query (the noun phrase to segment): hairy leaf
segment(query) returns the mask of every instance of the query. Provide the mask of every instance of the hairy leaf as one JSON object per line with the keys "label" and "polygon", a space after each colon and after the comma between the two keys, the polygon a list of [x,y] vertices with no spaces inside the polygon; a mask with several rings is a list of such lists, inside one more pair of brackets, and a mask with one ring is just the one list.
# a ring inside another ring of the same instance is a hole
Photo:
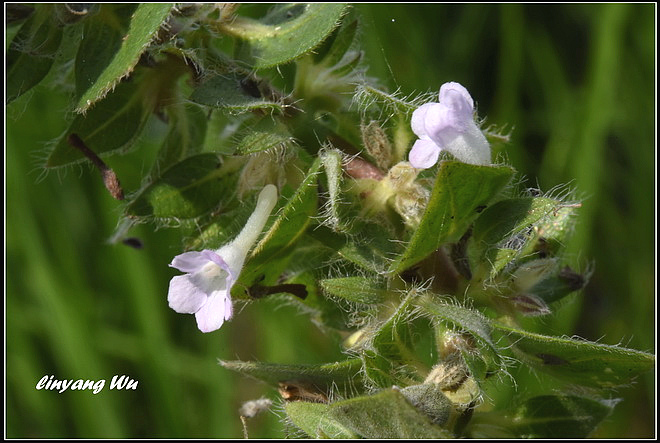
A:
{"label": "hairy leaf", "polygon": [[[84,112],[94,103],[102,98],[117,85],[120,80],[130,74],[139,60],[141,55],[154,38],[157,32],[168,16],[173,4],[169,3],[144,3],[138,5],[130,18],[130,24],[126,33],[119,33],[108,23],[93,23],[87,28],[89,33],[80,48],[77,60],[76,72],[81,77],[77,83],[77,90],[80,96],[77,106],[77,112]],[[104,17],[103,12],[94,18],[100,20]],[[117,36],[120,44],[117,48]]]}
{"label": "hairy leaf", "polygon": [[361,390],[361,369],[362,365],[359,359],[354,358],[338,362],[315,365],[283,365],[270,363],[235,361],[220,361],[221,366],[231,370],[263,381],[275,387],[282,387],[287,384],[298,386],[300,389],[307,390],[311,396],[314,393],[327,395],[331,390],[336,389],[345,394],[349,392]]}
{"label": "hairy leaf", "polygon": [[168,114],[170,118],[170,129],[166,138],[162,146],[159,151],[152,173],[152,177],[157,177],[162,172],[174,164],[179,162],[190,156],[197,154],[202,151],[207,128],[207,118],[206,114],[202,108],[194,104],[178,104],[170,107]]}
{"label": "hairy leaf", "polygon": [[285,404],[285,412],[294,425],[302,430],[311,438],[331,438],[335,439],[342,438],[357,438],[355,434],[328,416],[330,406],[326,404],[299,401],[289,402]]}
{"label": "hairy leaf", "polygon": [[6,56],[6,103],[11,102],[41,82],[51,69],[62,40],[63,31],[53,16],[52,5],[38,5],[37,11],[30,16],[13,38]]}
{"label": "hairy leaf", "polygon": [[82,27],[81,41],[76,54],[74,70],[75,76],[75,99],[78,104],[84,93],[89,90],[112,60],[122,44],[122,38],[126,33],[130,24],[131,17],[137,6],[136,4],[106,4],[101,7],[99,13],[87,20]]}
{"label": "hairy leaf", "polygon": [[115,90],[86,114],[76,116],[66,132],[57,141],[46,162],[45,167],[58,167],[77,163],[85,160],[84,154],[70,146],[67,141],[68,134],[75,133],[98,155],[105,154],[117,151],[125,151],[131,148],[138,138],[150,114],[150,109],[143,104],[142,97],[137,93],[138,87],[134,82],[121,82]]}
{"label": "hairy leaf", "polygon": [[450,432],[432,423],[430,418],[413,406],[398,389],[385,389],[373,395],[354,398],[333,403],[329,410],[329,416],[354,433],[364,438],[379,439],[389,438],[410,439],[454,438]]}
{"label": "hairy leaf", "polygon": [[346,4],[314,3],[307,4],[281,4],[276,7],[265,17],[261,21],[257,21],[239,17],[232,22],[224,25],[225,31],[243,40],[244,44],[239,56],[248,63],[258,69],[271,67],[288,62],[308,52],[318,45],[337,25],[346,7]]}
{"label": "hairy leaf", "polygon": [[478,311],[429,296],[423,296],[417,299],[417,303],[433,321],[447,324],[458,331],[468,333],[475,338],[479,351],[479,355],[469,351],[464,352],[466,360],[475,377],[480,378],[485,377],[486,372],[499,368],[502,364],[498,349],[492,339],[491,332],[492,332],[489,320]]}
{"label": "hairy leaf", "polygon": [[490,266],[490,272],[491,276],[495,275],[518,256],[528,255],[538,243],[547,240],[540,240],[540,233],[551,227],[554,235],[560,237],[559,241],[564,239],[570,226],[569,222],[571,214],[574,210],[574,206],[564,205],[561,201],[545,197],[533,198],[529,197],[503,200],[484,210],[475,222],[469,245],[468,254],[473,269],[482,264]]}
{"label": "hairy leaf", "polygon": [[263,275],[264,269],[269,267],[271,261],[279,254],[283,254],[305,231],[311,222],[311,217],[316,215],[318,204],[317,180],[321,164],[318,158],[309,169],[305,178],[292,196],[281,195],[280,200],[283,204],[277,214],[276,218],[251,253],[232,292],[234,296],[242,297],[245,289],[250,287],[259,276]]}
{"label": "hairy leaf", "polygon": [[294,139],[285,125],[276,120],[267,117],[262,119],[256,124],[250,127],[246,134],[239,142],[236,148],[236,153],[240,155],[246,155],[266,151],[270,151],[283,148],[294,143]]}
{"label": "hairy leaf", "polygon": [[544,395],[529,399],[517,409],[513,417],[514,429],[524,438],[551,438],[555,439],[568,438],[587,438],[597,425],[611,413],[616,402],[612,401],[599,400],[583,397],[560,395]]}
{"label": "hairy leaf", "polygon": [[448,160],[440,166],[430,200],[418,227],[404,252],[389,268],[390,272],[401,272],[423,259],[444,244],[458,241],[485,206],[490,203],[510,180],[514,172],[512,168],[504,166],[477,166]]}
{"label": "hairy leaf", "polygon": [[347,277],[327,279],[320,280],[321,287],[327,292],[332,295],[352,302],[369,305],[378,303],[383,301],[387,293],[384,282],[374,278],[360,277]]}
{"label": "hairy leaf", "polygon": [[[376,328],[369,343],[369,349],[376,353],[367,352],[364,359],[366,374],[380,387],[388,387],[394,384],[407,384],[423,381],[415,371],[416,356],[413,351],[413,340],[412,327],[410,318],[414,294],[409,294],[400,304],[392,315]],[[372,377],[372,367],[378,373],[385,372],[387,377],[378,376]]]}
{"label": "hairy leaf", "polygon": [[268,112],[282,112],[285,108],[284,104],[273,101],[272,99],[264,96],[252,79],[243,74],[236,72],[225,72],[227,73],[218,74],[207,79],[192,92],[190,100],[203,105],[224,109],[232,113],[242,113],[261,110]]}
{"label": "hairy leaf", "polygon": [[635,377],[653,368],[655,364],[655,357],[651,354],[635,350],[570,338],[547,336],[511,328],[498,323],[493,323],[494,328],[505,334],[511,343],[515,354],[528,365],[565,380],[588,386],[600,388],[611,388],[628,383]]}
{"label": "hairy leaf", "polygon": [[359,237],[352,237],[334,232],[324,226],[320,226],[311,231],[310,235],[325,245],[336,251],[339,256],[354,264],[366,270],[380,274],[384,273],[393,256],[399,251],[399,245],[391,240],[389,233],[381,226],[377,224],[365,222],[362,225],[364,229],[363,232],[368,241],[361,241]]}
{"label": "hairy leaf", "polygon": [[126,208],[126,212],[130,216],[165,218],[174,219],[191,219],[204,215],[231,196],[232,182],[233,175],[223,169],[220,157],[213,153],[203,153],[185,159],[175,164],[161,174],[159,178],[145,187]]}

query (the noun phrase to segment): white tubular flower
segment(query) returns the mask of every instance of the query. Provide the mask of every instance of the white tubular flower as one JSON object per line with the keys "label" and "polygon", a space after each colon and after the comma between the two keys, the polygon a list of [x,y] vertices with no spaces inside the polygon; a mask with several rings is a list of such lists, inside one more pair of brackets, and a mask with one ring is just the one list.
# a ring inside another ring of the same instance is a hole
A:
{"label": "white tubular flower", "polygon": [[439,103],[427,103],[416,109],[413,113],[411,124],[412,130],[419,138],[414,144],[409,154],[409,161],[415,168],[424,169],[431,167],[437,162],[440,153],[443,149],[462,162],[479,165],[491,165],[491,154],[490,147],[484,135],[475,123],[473,115],[474,105],[472,98],[465,87],[455,82],[450,82],[442,85],[439,94]]}
{"label": "white tubular flower", "polygon": [[225,321],[232,317],[233,309],[230,294],[231,288],[238,278],[248,253],[262,231],[277,200],[277,188],[270,184],[265,186],[259,195],[256,207],[240,234],[231,242],[214,251],[208,250],[188,252],[175,256],[170,266],[187,274],[173,277],[170,282],[168,297],[169,306],[178,313],[195,314],[198,328],[205,333],[219,329]]}

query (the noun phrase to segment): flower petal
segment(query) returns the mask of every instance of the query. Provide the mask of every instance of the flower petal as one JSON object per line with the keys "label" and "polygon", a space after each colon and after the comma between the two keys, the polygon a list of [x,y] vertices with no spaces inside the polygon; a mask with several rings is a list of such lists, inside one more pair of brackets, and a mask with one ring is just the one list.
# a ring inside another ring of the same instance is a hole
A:
{"label": "flower petal", "polygon": [[196,285],[192,279],[190,274],[184,274],[186,275],[176,276],[171,279],[168,294],[168,305],[174,310],[179,313],[186,313],[191,314],[197,312],[204,304],[208,298],[207,294]]}
{"label": "flower petal", "polygon": [[459,160],[463,162],[478,165],[491,165],[491,151],[488,142],[483,134],[474,122],[472,125],[462,134],[443,147],[447,151]]}
{"label": "flower petal", "polygon": [[[227,320],[231,319],[233,315],[233,304],[230,296],[228,294],[225,298],[225,308],[224,319]],[[227,294],[228,293],[229,294],[229,288]],[[231,288],[231,285],[228,287]]]}
{"label": "flower petal", "polygon": [[208,260],[218,265],[229,274],[233,279],[234,273],[230,267],[223,258],[223,257],[219,255],[215,252],[210,250],[203,250],[202,252]]}
{"label": "flower petal", "polygon": [[205,251],[193,251],[176,255],[169,266],[177,269],[183,272],[196,272],[202,269],[209,261],[209,259],[205,253]]}
{"label": "flower petal", "polygon": [[249,251],[238,246],[233,242],[225,245],[214,252],[225,264],[227,268],[216,262],[220,266],[228,272],[231,279],[236,280],[240,273],[244,264],[247,254]]}
{"label": "flower petal", "polygon": [[[231,300],[228,293],[228,290],[220,290],[212,293],[205,304],[195,313],[198,327],[200,331],[206,333],[214,331],[220,328],[224,322],[226,320],[230,319],[232,315],[231,309]],[[227,306],[230,306],[229,312],[227,312]]]}
{"label": "flower petal", "polygon": [[411,127],[413,132],[420,138],[424,139],[428,137],[425,124],[426,114],[430,107],[431,107],[439,103],[428,103],[421,106],[414,111],[411,120]]}
{"label": "flower petal", "polygon": [[409,161],[413,167],[420,169],[426,169],[431,167],[437,162],[441,149],[433,141],[418,139],[413,146],[409,154]]}
{"label": "flower petal", "polygon": [[471,117],[474,110],[474,103],[472,97],[464,86],[456,82],[447,82],[440,87],[439,98],[440,103],[451,108],[455,111]]}
{"label": "flower petal", "polygon": [[459,113],[454,112],[454,110],[442,104],[428,108],[425,118],[425,125],[428,137],[441,147],[450,142],[462,133],[473,120],[471,115],[467,120]]}

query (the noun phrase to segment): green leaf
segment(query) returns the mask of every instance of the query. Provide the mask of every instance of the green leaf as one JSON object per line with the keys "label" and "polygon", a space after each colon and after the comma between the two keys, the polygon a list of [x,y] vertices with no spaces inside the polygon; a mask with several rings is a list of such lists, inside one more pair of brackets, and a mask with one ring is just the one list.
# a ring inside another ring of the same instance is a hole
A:
{"label": "green leaf", "polygon": [[69,128],[56,143],[47,160],[45,167],[58,167],[77,163],[85,160],[84,154],[69,145],[67,140],[68,134],[75,133],[86,143],[88,147],[98,155],[105,154],[116,151],[126,151],[131,148],[138,138],[150,114],[150,110],[144,105],[135,83],[129,81],[120,83],[115,90],[86,114],[76,116]]}
{"label": "green leaf", "polygon": [[385,287],[385,283],[374,278],[360,277],[345,277],[341,278],[325,279],[319,281],[322,288],[328,293],[334,296],[356,303],[371,305],[383,302],[388,292]]}
{"label": "green leaf", "polygon": [[244,137],[239,142],[236,148],[236,154],[241,155],[246,155],[278,149],[284,149],[296,142],[286,126],[279,121],[268,117],[259,120],[255,125],[251,126]]}
{"label": "green leaf", "polygon": [[321,165],[320,159],[317,158],[308,171],[304,179],[294,194],[289,197],[281,194],[277,217],[266,233],[257,244],[251,253],[231,294],[236,297],[243,297],[242,292],[253,284],[256,279],[263,275],[264,269],[270,266],[269,262],[279,255],[281,259],[286,250],[303,234],[316,214],[318,205],[317,180]]}
{"label": "green leaf", "polygon": [[[475,222],[468,249],[468,254],[471,266],[474,270],[478,265],[490,266],[490,276],[494,276],[517,257],[528,255],[537,245],[540,240],[540,233],[552,230],[551,234],[557,237],[557,241],[562,241],[566,236],[570,227],[569,221],[574,211],[575,205],[566,205],[561,201],[545,197],[533,198],[529,197],[503,200],[484,210]],[[515,250],[510,247],[516,245]]]}
{"label": "green leaf", "polygon": [[[492,340],[490,321],[477,310],[471,309],[449,302],[442,301],[428,295],[417,298],[416,302],[430,318],[437,322],[446,323],[458,331],[467,332],[475,338],[480,350],[478,359],[472,358],[466,358],[466,362],[476,378],[484,377],[487,371],[500,367],[502,362],[498,349]],[[467,352],[463,356],[469,356],[473,353]]]}
{"label": "green leaf", "polygon": [[143,188],[131,203],[127,206],[126,211],[129,216],[152,217],[170,219],[192,219],[203,215],[220,205],[222,201],[231,197],[231,180],[236,178],[222,167],[221,158],[215,153],[203,153],[188,158],[174,165],[165,171],[157,180]]}
{"label": "green leaf", "polygon": [[[227,209],[219,215],[215,214],[209,214],[209,219],[205,222],[200,220],[200,228],[197,230],[198,234],[187,239],[185,246],[185,250],[196,250],[209,249],[214,250],[219,248],[230,241],[239,233],[242,226],[237,221],[245,222],[252,213],[255,205],[241,204],[236,208]],[[231,204],[236,202],[236,200],[232,200]]]}
{"label": "green leaf", "polygon": [[38,8],[21,27],[13,39],[6,56],[6,104],[11,102],[41,82],[51,69],[62,40],[63,31],[54,18],[52,10],[54,5],[38,5]]}
{"label": "green leaf", "polygon": [[358,20],[347,21],[345,20],[314,52],[313,59],[316,64],[321,63],[329,67],[334,66],[340,62],[352,45],[356,35],[358,24]]}
{"label": "green leaf", "polygon": [[405,439],[423,439],[450,438],[454,437],[450,432],[432,423],[430,418],[413,406],[398,389],[385,389],[373,395],[353,398],[331,404],[328,415],[346,428],[363,438],[378,439],[392,438]]}
{"label": "green leaf", "polygon": [[571,233],[577,210],[580,206],[580,203],[561,203],[552,213],[549,217],[541,219],[535,226],[536,236],[535,241],[530,241],[526,247],[521,251],[521,254],[531,253],[533,249],[537,249],[545,255],[554,256],[558,255],[561,250],[563,250]]}
{"label": "green leaf", "polygon": [[334,149],[323,149],[320,153],[326,180],[326,186],[328,193],[328,197],[324,207],[323,216],[333,231],[342,232],[348,231],[349,227],[345,219],[345,210],[342,210],[342,201],[343,193],[342,188],[343,174],[344,174],[342,166],[343,158],[341,151]]}
{"label": "green leaf", "polygon": [[[90,72],[102,70],[98,76],[86,90],[84,86],[93,76],[86,77],[76,88],[80,92],[85,89],[80,98],[77,105],[77,112],[84,112],[94,103],[102,98],[117,85],[120,80],[130,74],[139,60],[141,55],[152,41],[160,28],[167,18],[173,5],[172,3],[141,3],[131,17],[128,31],[121,38],[121,43],[107,65],[102,65],[109,52],[102,50],[104,57],[97,57],[93,50],[109,42],[116,41],[116,34],[110,28],[108,24],[92,33],[94,37],[93,41],[80,47],[79,57],[92,57],[91,61],[82,62],[91,67],[83,70]],[[113,33],[106,37],[104,33]],[[102,41],[107,37],[108,41]]]}
{"label": "green leaf", "polygon": [[122,44],[122,38],[126,33],[130,24],[131,16],[135,10],[137,4],[106,4],[101,7],[99,13],[86,20],[82,28],[82,34],[75,59],[74,71],[75,75],[75,100],[77,104],[83,95],[92,86],[110,63]]}
{"label": "green leaf", "polygon": [[252,258],[268,261],[274,255],[294,242],[302,234],[311,222],[311,217],[316,215],[318,203],[317,179],[320,169],[320,161],[318,158],[308,170],[305,178],[301,183],[295,193],[286,200],[276,219],[268,231],[255,247],[251,254]]}
{"label": "green leaf", "polygon": [[373,386],[383,388],[395,385],[403,385],[416,384],[422,382],[422,378],[416,370],[418,362],[413,350],[414,347],[412,325],[410,320],[412,295],[408,295],[400,304],[397,309],[388,319],[374,327],[369,327],[366,333],[371,337],[366,345],[361,345],[360,353],[364,364],[364,373]]}
{"label": "green leaf", "polygon": [[497,323],[493,323],[493,327],[505,334],[511,343],[516,356],[526,364],[562,379],[581,385],[599,388],[613,388],[628,383],[635,377],[653,368],[655,364],[655,358],[652,354],[616,346],[602,344],[570,338],[546,336],[516,329]]}
{"label": "green leaf", "polygon": [[263,97],[261,92],[255,85],[253,80],[249,79],[246,75],[235,72],[228,72],[213,76],[207,79],[192,92],[190,100],[203,105],[212,107],[221,108],[236,114],[261,110],[269,113],[276,112],[284,112],[284,104],[275,102]]}
{"label": "green leaf", "polygon": [[[396,377],[400,382],[407,381],[407,385],[412,381],[421,381],[419,375],[412,370],[416,360],[416,358],[412,350],[413,346],[413,342],[410,317],[412,308],[412,302],[416,294],[411,293],[402,301],[395,312],[384,322],[379,326],[372,339],[369,348],[375,350],[378,356],[389,360],[393,365],[393,370],[389,373],[397,373]],[[409,369],[404,367],[411,364]]]}
{"label": "green leaf", "polygon": [[404,384],[410,382],[417,382],[406,377],[405,380],[401,379],[396,370],[399,367],[394,362],[380,355],[376,351],[369,349],[363,349],[361,352],[361,357],[364,369],[365,380],[371,388],[385,388],[400,384]]}
{"label": "green leaf", "polygon": [[271,67],[288,62],[310,51],[332,32],[337,25],[346,7],[346,4],[325,3],[311,3],[309,4],[284,4],[278,5],[265,17],[260,21],[239,17],[231,23],[223,24],[223,30],[244,41],[244,45],[239,53],[239,57],[255,68],[259,69]]}
{"label": "green leaf", "polygon": [[[355,93],[354,100],[358,105],[359,109],[364,112],[371,109],[373,107],[382,109],[379,112],[388,114],[409,115],[417,108],[429,100],[423,96],[420,98],[411,100],[377,89],[365,82],[357,86]],[[409,130],[409,122],[406,129]]]}
{"label": "green leaf", "polygon": [[450,399],[445,396],[439,384],[435,383],[425,383],[423,384],[407,386],[400,391],[412,404],[417,409],[425,414],[432,422],[441,426],[445,425],[454,411],[453,405]]}
{"label": "green leaf", "polygon": [[356,438],[356,435],[338,423],[327,416],[329,408],[327,404],[298,401],[285,403],[285,411],[288,417],[294,425],[304,431],[310,438],[331,438],[335,439],[342,438]]}
{"label": "green leaf", "polygon": [[162,171],[192,155],[198,154],[202,150],[207,128],[207,116],[205,111],[200,106],[190,104],[179,104],[171,106],[168,113],[170,121],[170,129],[166,138],[159,152],[151,175],[154,178],[160,175]]}
{"label": "green leaf", "polygon": [[548,216],[556,208],[559,202],[551,199],[543,198],[514,198],[500,201],[485,209],[474,224],[469,250],[470,261],[473,268],[485,259],[494,262],[502,242],[509,238],[532,226],[541,219]]}
{"label": "green leaf", "polygon": [[528,400],[516,410],[513,419],[515,431],[524,438],[587,438],[597,425],[611,413],[616,401],[597,400],[584,397],[544,395],[532,398]]}
{"label": "green leaf", "polygon": [[220,365],[235,372],[261,380],[275,387],[280,387],[284,384],[290,383],[304,390],[308,390],[310,394],[315,393],[327,395],[333,390],[339,391],[343,396],[349,392],[362,391],[361,374],[362,363],[360,359],[353,358],[342,361],[317,365],[283,365],[270,363],[235,361],[220,361]]}
{"label": "green leaf", "polygon": [[383,274],[394,256],[400,251],[400,245],[392,240],[393,235],[378,223],[362,222],[353,226],[352,233],[360,232],[368,241],[360,241],[360,237],[336,233],[324,226],[319,226],[310,232],[311,236],[337,252],[339,256],[364,269],[379,274]]}
{"label": "green leaf", "polygon": [[31,6],[15,3],[7,3],[5,8],[5,12],[6,28],[16,24],[18,22],[27,18],[34,13],[34,8]]}
{"label": "green leaf", "polygon": [[510,180],[514,172],[512,168],[504,166],[479,166],[451,161],[441,163],[430,200],[418,227],[404,252],[389,268],[389,272],[401,272],[423,259],[444,244],[458,241],[485,206],[490,203]]}

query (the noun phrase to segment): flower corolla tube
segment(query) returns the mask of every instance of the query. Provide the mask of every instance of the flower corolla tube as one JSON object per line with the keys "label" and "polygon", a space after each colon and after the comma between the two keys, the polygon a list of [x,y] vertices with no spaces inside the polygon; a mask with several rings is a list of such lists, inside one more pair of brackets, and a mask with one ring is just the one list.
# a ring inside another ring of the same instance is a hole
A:
{"label": "flower corolla tube", "polygon": [[409,161],[415,168],[422,169],[430,168],[437,162],[441,151],[447,151],[460,161],[477,165],[491,165],[491,153],[489,144],[481,130],[477,126],[474,119],[474,102],[467,89],[457,82],[448,82],[441,86],[439,94],[439,103],[426,103],[415,110],[412,115],[411,126],[414,133],[419,137],[414,144],[409,154]]}
{"label": "flower corolla tube", "polygon": [[225,321],[229,320],[233,314],[233,307],[230,295],[231,288],[238,278],[248,253],[262,231],[277,200],[277,188],[269,183],[260,192],[255,209],[240,233],[233,241],[214,251],[208,250],[186,252],[174,257],[170,266],[186,273],[172,278],[169,285],[168,300],[169,306],[178,313],[195,314],[198,328],[205,333],[219,329]]}

